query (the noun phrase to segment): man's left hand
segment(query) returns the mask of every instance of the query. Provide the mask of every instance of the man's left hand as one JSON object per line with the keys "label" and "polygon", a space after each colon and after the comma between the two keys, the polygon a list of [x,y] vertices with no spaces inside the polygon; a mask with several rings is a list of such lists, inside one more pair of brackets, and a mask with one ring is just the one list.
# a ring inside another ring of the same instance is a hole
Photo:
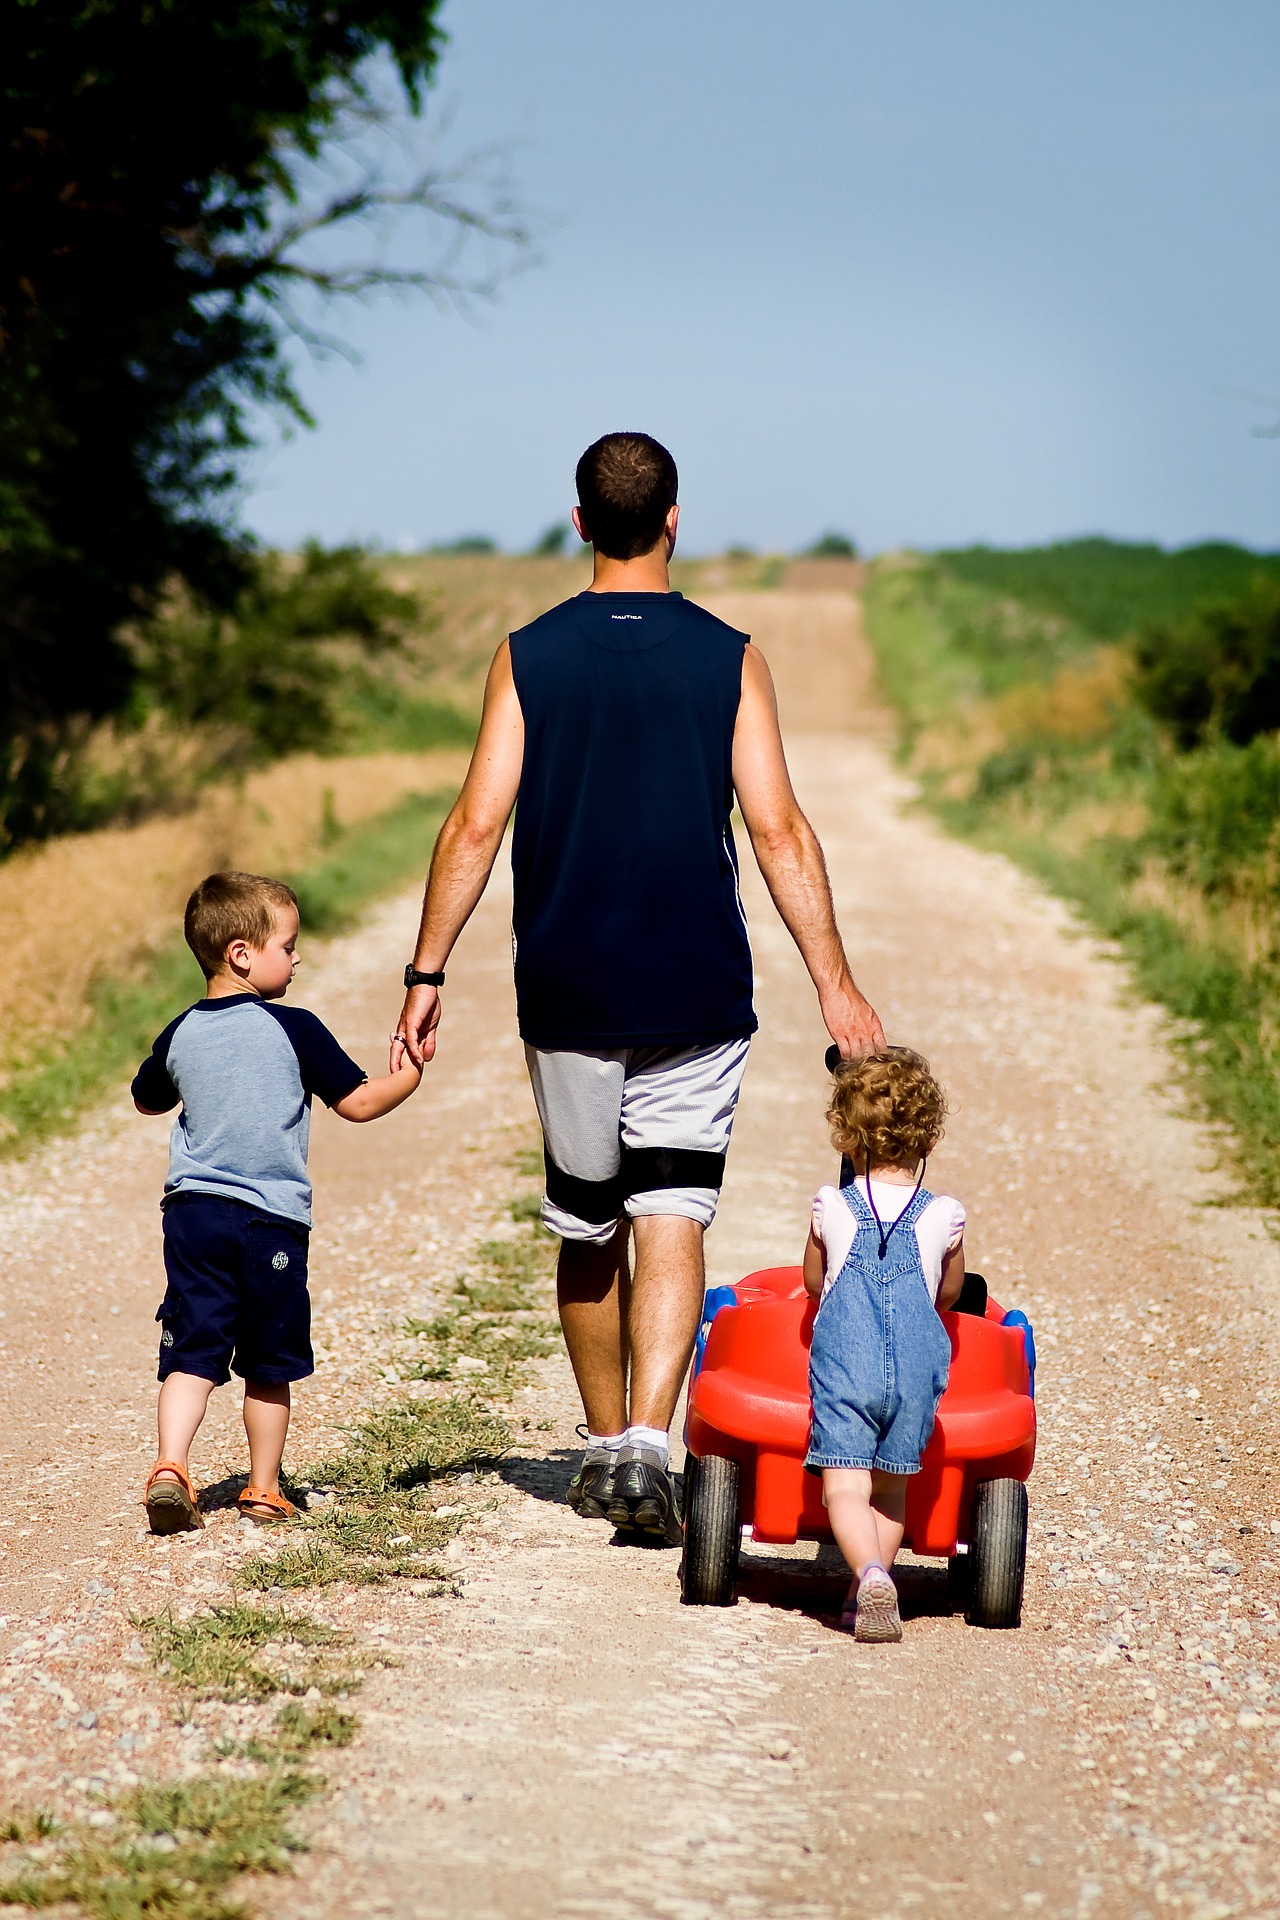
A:
{"label": "man's left hand", "polygon": [[843,990],[820,996],[821,1012],[828,1031],[844,1058],[852,1058],[883,1049],[887,1043],[879,1015],[851,981]]}

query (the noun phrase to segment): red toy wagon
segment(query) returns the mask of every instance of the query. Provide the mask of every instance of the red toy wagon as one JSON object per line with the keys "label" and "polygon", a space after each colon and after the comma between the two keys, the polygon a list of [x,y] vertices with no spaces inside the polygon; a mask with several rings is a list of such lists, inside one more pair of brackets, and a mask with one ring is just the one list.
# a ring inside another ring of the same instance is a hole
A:
{"label": "red toy wagon", "polygon": [[[768,1269],[708,1293],[689,1390],[686,1424],[685,1535],[681,1591],[689,1605],[732,1605],[742,1527],[759,1543],[831,1538],[819,1477],[803,1471],[812,1414],[807,1373],[815,1308],[797,1266]],[[968,1274],[958,1307],[940,1314],[952,1344],[950,1376],[920,1471],[908,1484],[905,1544],[918,1554],[947,1557],[953,1589],[964,1597],[970,1624],[1014,1628],[1020,1621],[1027,1534],[1027,1488],[1035,1454],[1034,1343],[1025,1315],[1005,1312],[989,1298],[982,1276]]]}

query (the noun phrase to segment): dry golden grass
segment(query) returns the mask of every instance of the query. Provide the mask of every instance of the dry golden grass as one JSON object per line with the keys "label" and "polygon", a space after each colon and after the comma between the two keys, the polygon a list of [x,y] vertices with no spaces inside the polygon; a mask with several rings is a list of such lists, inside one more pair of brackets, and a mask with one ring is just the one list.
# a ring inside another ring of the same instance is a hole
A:
{"label": "dry golden grass", "polygon": [[189,813],[67,837],[17,853],[0,868],[0,1055],[12,1062],[49,1034],[76,1026],[89,1017],[85,993],[96,974],[128,975],[178,926],[185,898],[202,874],[224,865],[280,873],[303,867],[316,854],[333,824],[357,826],[409,795],[459,785],[466,769],[466,752],[450,750],[419,754],[386,754],[330,759],[299,755],[232,784],[209,789]]}
{"label": "dry golden grass", "polygon": [[494,652],[507,634],[590,584],[591,567],[583,551],[563,557],[530,557],[430,554],[394,557],[384,562],[388,581],[399,590],[420,594],[433,621],[429,632],[409,643],[414,689],[470,713],[478,713],[485,675]]}
{"label": "dry golden grass", "polygon": [[1037,737],[1081,741],[1099,738],[1111,729],[1116,709],[1128,700],[1131,665],[1126,651],[1116,647],[1099,648],[1086,664],[1063,666],[1046,685],[1031,681],[1006,693],[993,703],[993,723],[1005,741]]}
{"label": "dry golden grass", "polygon": [[994,698],[974,699],[947,716],[946,720],[922,729],[913,744],[912,765],[918,772],[934,776],[944,797],[961,801],[971,797],[980,767],[991,756],[1021,742],[1058,740],[1082,743],[1103,738],[1113,726],[1115,711],[1129,699],[1130,659],[1121,647],[1099,648],[1084,664],[1063,666],[1048,682],[1029,682]]}
{"label": "dry golden grass", "polygon": [[1153,861],[1148,863],[1130,889],[1135,904],[1162,912],[1193,945],[1223,953],[1235,962],[1249,968],[1274,964],[1280,949],[1280,918],[1272,892],[1210,901],[1197,887]]}

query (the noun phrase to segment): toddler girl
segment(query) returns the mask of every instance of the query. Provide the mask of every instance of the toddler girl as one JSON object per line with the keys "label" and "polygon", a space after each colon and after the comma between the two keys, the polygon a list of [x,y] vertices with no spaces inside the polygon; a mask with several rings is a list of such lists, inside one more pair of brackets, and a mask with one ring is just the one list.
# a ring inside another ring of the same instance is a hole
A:
{"label": "toddler girl", "polygon": [[825,1185],[816,1196],[803,1269],[806,1288],[820,1298],[809,1361],[813,1419],[806,1467],[822,1473],[823,1495],[837,1542],[855,1576],[840,1621],[860,1641],[898,1641],[903,1633],[890,1570],[903,1538],[907,1476],[917,1471],[948,1376],[950,1344],[936,1309],[953,1304],[963,1287],[965,1211],[958,1201],[923,1188],[925,1161],[940,1140],[947,1110],[944,1094],[921,1056],[905,1047],[890,1047],[838,1065],[828,1116],[834,1145],[843,1157],[840,1189]]}

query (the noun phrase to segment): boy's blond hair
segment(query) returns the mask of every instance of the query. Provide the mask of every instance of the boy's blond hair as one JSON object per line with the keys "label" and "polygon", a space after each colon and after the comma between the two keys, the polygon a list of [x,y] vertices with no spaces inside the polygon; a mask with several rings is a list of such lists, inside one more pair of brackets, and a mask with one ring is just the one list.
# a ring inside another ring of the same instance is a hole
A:
{"label": "boy's blond hair", "polygon": [[238,871],[223,871],[208,875],[189,896],[184,915],[184,938],[208,979],[222,970],[228,945],[239,939],[256,948],[264,947],[274,931],[278,912],[298,905],[297,895],[287,884],[265,877]]}
{"label": "boy's blond hair", "polygon": [[924,1058],[909,1048],[894,1046],[839,1063],[835,1073],[835,1085],[826,1115],[836,1150],[852,1159],[857,1169],[864,1172],[875,1166],[914,1168],[933,1151],[941,1139],[948,1110],[945,1095]]}

